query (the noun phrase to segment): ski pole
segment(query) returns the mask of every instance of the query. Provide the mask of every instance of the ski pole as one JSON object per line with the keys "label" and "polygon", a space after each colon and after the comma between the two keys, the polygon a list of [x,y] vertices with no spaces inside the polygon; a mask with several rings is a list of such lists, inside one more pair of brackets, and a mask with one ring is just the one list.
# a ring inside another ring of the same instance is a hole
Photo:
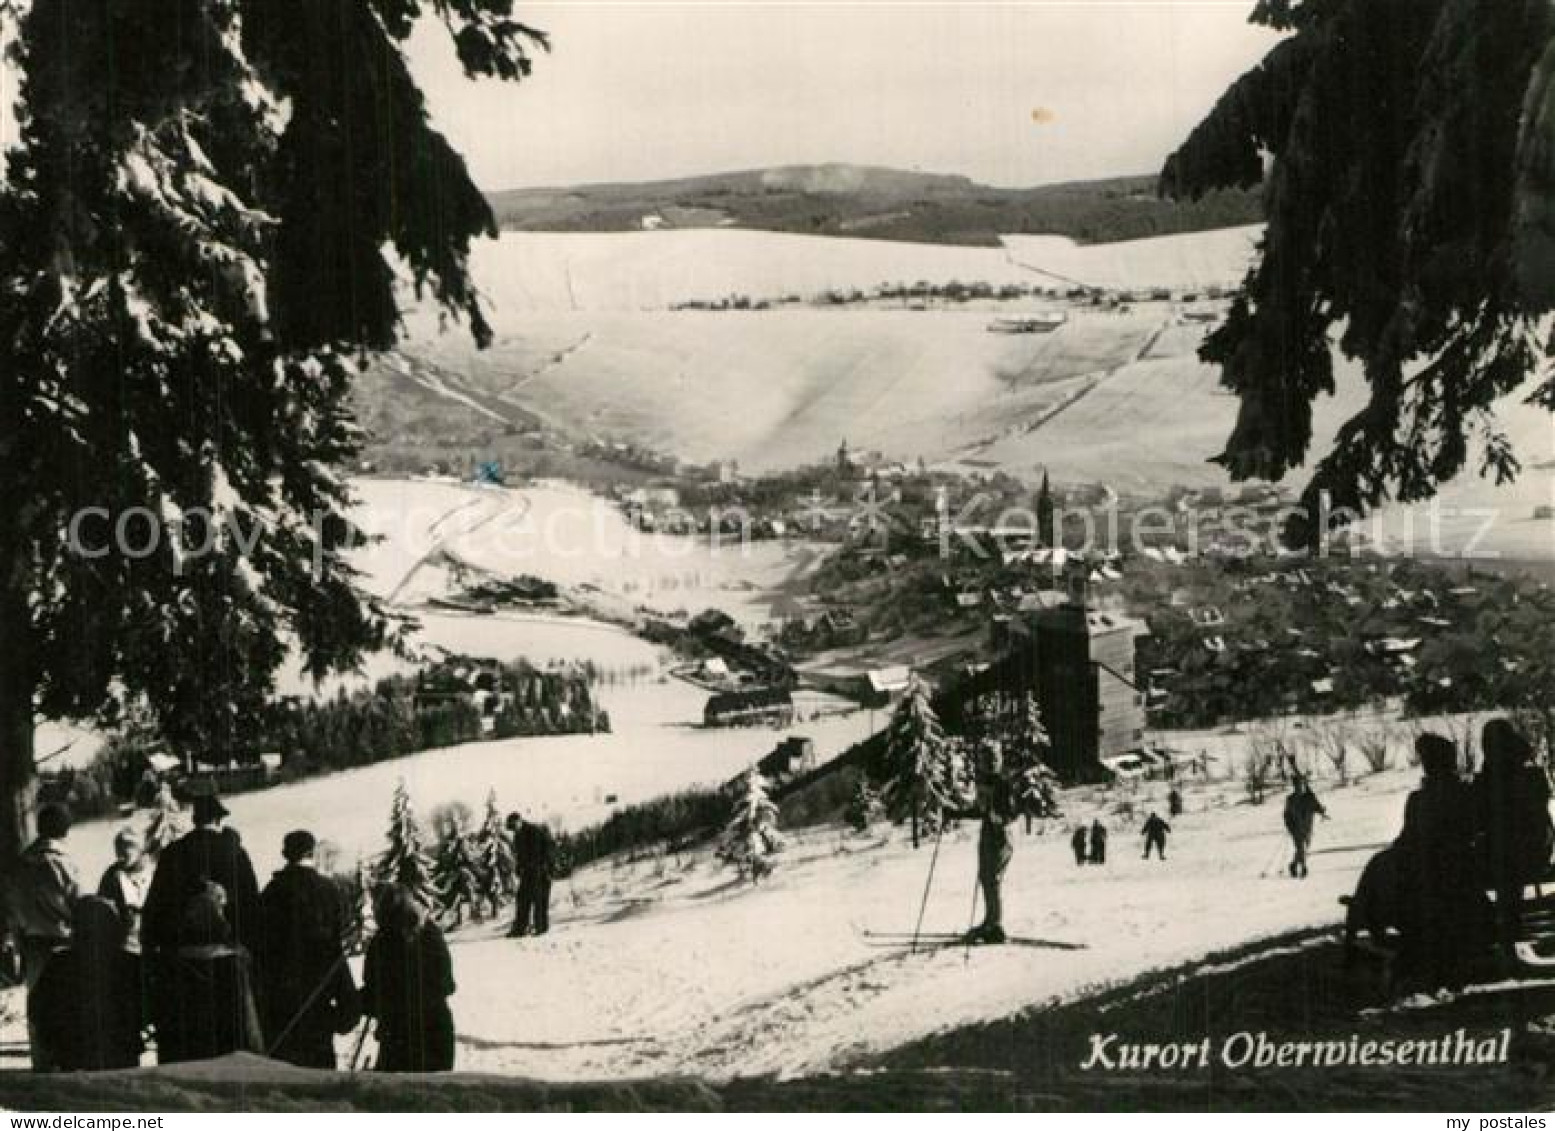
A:
{"label": "ski pole", "polygon": [[347,962],[347,957],[343,952],[329,968],[325,975],[300,1006],[278,1036],[271,1041],[265,1051],[265,1056],[273,1056],[303,1017],[319,998],[326,988],[332,984],[341,966]]}
{"label": "ski pole", "polygon": [[919,939],[936,865],[942,837],[944,823],[941,817],[936,834],[935,842],[930,865],[921,902],[920,909],[912,940],[911,953],[916,953],[916,949]]}
{"label": "ski pole", "polygon": [[357,1071],[358,1062],[361,1056],[368,1036],[374,1025],[374,1018],[369,1016],[364,1019],[362,1027],[359,1033],[348,1064],[348,1071]]}
{"label": "ski pole", "polygon": [[969,916],[968,927],[964,940],[964,964],[969,963],[970,953],[970,948],[972,944],[972,932],[974,927],[980,891],[980,878],[974,878],[974,883],[972,889],[971,910]]}

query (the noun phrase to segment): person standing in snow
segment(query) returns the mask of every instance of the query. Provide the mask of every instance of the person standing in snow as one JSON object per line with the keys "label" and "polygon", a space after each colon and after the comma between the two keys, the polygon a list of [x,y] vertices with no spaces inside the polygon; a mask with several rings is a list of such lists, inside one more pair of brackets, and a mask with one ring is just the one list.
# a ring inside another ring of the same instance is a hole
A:
{"label": "person standing in snow", "polygon": [[1306,878],[1308,874],[1307,855],[1311,842],[1315,818],[1319,816],[1328,819],[1327,811],[1311,789],[1306,777],[1298,773],[1294,779],[1294,786],[1284,805],[1283,820],[1293,845],[1293,856],[1288,869],[1291,876],[1297,878]]}
{"label": "person standing in snow", "polygon": [[455,1027],[447,1000],[456,990],[450,954],[442,933],[407,889],[398,884],[386,884],[375,898],[374,916],[380,928],[368,946],[364,961],[362,995],[364,1011],[377,1020],[378,1059],[377,1072],[432,1072],[453,1070],[455,1051]]}
{"label": "person standing in snow", "polygon": [[1001,944],[1008,940],[1002,924],[1002,879],[1013,855],[1013,847],[1008,829],[1016,814],[1013,797],[1007,783],[996,763],[978,787],[978,810],[981,817],[978,844],[978,883],[982,894],[985,911],[983,922],[968,932],[969,941],[988,944]]}
{"label": "person standing in snow", "polygon": [[[70,812],[62,804],[44,804],[36,816],[37,839],[20,855],[4,886],[5,912],[18,940],[24,982],[30,998],[52,953],[69,941],[74,905],[80,894],[78,871],[63,847],[71,826]],[[45,1040],[28,1018],[29,1043],[34,1071],[46,1071],[55,1066]]]}
{"label": "person standing in snow", "polygon": [[1107,828],[1096,818],[1090,828],[1090,863],[1097,866],[1106,864],[1106,855],[1108,835]]}
{"label": "person standing in snow", "polygon": [[1183,802],[1181,793],[1174,785],[1168,793],[1168,802],[1169,816],[1175,818],[1181,815],[1183,811]]}
{"label": "person standing in snow", "polygon": [[269,1056],[304,1067],[331,1069],[337,1067],[333,1037],[352,1030],[360,1018],[360,1001],[343,948],[346,920],[343,896],[336,884],[317,872],[314,857],[317,842],[310,832],[298,829],[283,837],[282,853],[287,865],[276,873],[262,894],[264,933],[262,976],[263,1026],[270,1044]]}
{"label": "person standing in snow", "polygon": [[1071,840],[1071,846],[1074,854],[1076,866],[1082,866],[1087,863],[1089,853],[1088,848],[1087,828],[1083,823],[1075,827]]}
{"label": "person standing in snow", "polygon": [[1144,859],[1149,859],[1152,848],[1156,851],[1158,860],[1164,860],[1167,835],[1170,831],[1170,825],[1155,812],[1151,811],[1142,829],[1144,840]]}
{"label": "person standing in snow", "polygon": [[549,926],[548,913],[554,859],[554,841],[548,828],[542,823],[525,820],[516,811],[508,817],[509,828],[513,831],[515,865],[518,878],[515,918],[508,937],[547,934]]}

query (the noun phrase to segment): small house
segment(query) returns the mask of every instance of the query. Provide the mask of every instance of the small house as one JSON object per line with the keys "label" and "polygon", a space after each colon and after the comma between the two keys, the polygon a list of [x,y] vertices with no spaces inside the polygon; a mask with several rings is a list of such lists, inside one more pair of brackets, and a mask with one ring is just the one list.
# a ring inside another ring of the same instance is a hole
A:
{"label": "small house", "polygon": [[704,707],[704,725],[711,727],[766,725],[788,725],[793,721],[794,707],[791,695],[785,687],[757,687],[713,694]]}

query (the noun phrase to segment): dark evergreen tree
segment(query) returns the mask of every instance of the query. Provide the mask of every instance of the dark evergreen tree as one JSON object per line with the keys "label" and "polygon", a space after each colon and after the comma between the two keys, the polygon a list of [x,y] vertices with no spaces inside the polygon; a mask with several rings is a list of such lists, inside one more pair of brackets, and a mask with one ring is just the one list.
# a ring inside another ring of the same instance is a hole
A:
{"label": "dark evergreen tree", "polygon": [[1422,500],[1476,457],[1482,472],[1504,479],[1518,471],[1517,459],[1495,422],[1496,403],[1513,392],[1555,409],[1555,381],[1546,372],[1528,387],[1541,362],[1540,321],[1555,305],[1555,9],[1545,0],[1260,0],[1252,20],[1289,33],[1256,68],[1237,81],[1163,168],[1161,190],[1175,197],[1193,197],[1223,186],[1264,184],[1268,224],[1257,261],[1225,320],[1200,349],[1242,405],[1221,461],[1235,478],[1278,479],[1305,461],[1312,440],[1312,402],[1335,389],[1330,339],[1362,366],[1371,393],[1367,406],[1344,424],[1311,478],[1287,538],[1312,544],[1322,532],[1316,518],[1322,493],[1336,506],[1361,511],[1387,499]]}
{"label": "dark evergreen tree", "polygon": [[869,782],[867,776],[861,774],[844,812],[845,821],[857,832],[866,832],[882,814],[882,806],[878,795]]}
{"label": "dark evergreen tree", "polygon": [[432,882],[439,916],[447,926],[457,927],[463,924],[466,913],[477,919],[482,918],[482,877],[473,838],[455,814],[449,814],[442,825],[432,871]]}
{"label": "dark evergreen tree", "polygon": [[32,794],[34,716],[95,718],[115,697],[148,702],[171,745],[226,756],[236,749],[294,638],[312,674],[350,666],[384,638],[384,622],[361,592],[343,554],[359,539],[344,520],[349,491],[340,473],[360,444],[347,395],[354,356],[393,344],[399,320],[391,254],[422,293],[466,318],[480,343],[490,337],[465,270],[471,237],[496,232],[491,212],[449,143],[432,128],[402,48],[423,11],[442,21],[467,74],[519,78],[543,37],[513,18],[511,0],[177,0],[145,5],[98,0],[34,0],[2,8],[19,79],[18,127],[0,189],[0,476],[15,498],[0,515],[0,863],[26,840]]}

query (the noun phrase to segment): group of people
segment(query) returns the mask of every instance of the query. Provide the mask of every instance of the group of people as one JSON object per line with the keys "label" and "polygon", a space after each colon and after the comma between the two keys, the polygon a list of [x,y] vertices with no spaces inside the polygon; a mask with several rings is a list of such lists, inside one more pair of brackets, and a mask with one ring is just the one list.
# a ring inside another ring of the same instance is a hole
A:
{"label": "group of people", "polygon": [[[92,893],[83,888],[66,846],[71,826],[69,811],[56,803],[42,806],[36,820],[38,836],[5,877],[6,922],[20,949],[33,1067],[40,1071],[99,1070],[137,1066],[151,1033],[160,1064],[248,1051],[314,1068],[336,1068],[335,1040],[371,1017],[376,1024],[377,1068],[384,1071],[444,1071],[453,1067],[455,1039],[448,999],[456,992],[451,957],[441,931],[410,890],[396,882],[379,886],[372,900],[376,932],[367,945],[359,987],[346,958],[352,919],[343,887],[316,869],[316,837],[306,829],[289,832],[281,845],[285,864],[261,891],[249,856],[220,799],[207,793],[191,801],[192,830],[151,859],[138,832],[122,828],[115,837],[115,858]],[[513,814],[509,819],[520,883],[514,935],[546,933],[553,845],[548,831]]]}
{"label": "group of people", "polygon": [[1369,864],[1357,892],[1375,929],[1390,926],[1399,933],[1398,974],[1403,984],[1429,990],[1462,988],[1477,956],[1494,945],[1508,964],[1515,962],[1526,887],[1548,879],[1555,848],[1555,829],[1548,811],[1552,792],[1545,771],[1532,760],[1532,745],[1503,717],[1488,721],[1481,734],[1482,767],[1472,781],[1460,776],[1458,747],[1450,740],[1433,732],[1420,735],[1415,747],[1422,773],[1421,785],[1407,799],[1402,829],[1394,843]]}
{"label": "group of people", "polygon": [[1076,826],[1071,836],[1070,843],[1074,855],[1076,866],[1095,865],[1105,865],[1108,831],[1098,818],[1088,827],[1082,823]]}

